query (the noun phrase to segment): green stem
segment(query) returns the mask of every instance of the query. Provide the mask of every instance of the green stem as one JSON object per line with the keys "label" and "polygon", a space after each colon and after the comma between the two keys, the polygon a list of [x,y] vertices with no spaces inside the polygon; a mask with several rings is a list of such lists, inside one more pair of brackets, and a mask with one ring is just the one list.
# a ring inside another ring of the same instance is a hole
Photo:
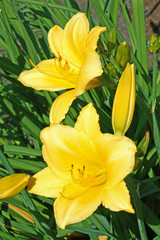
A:
{"label": "green stem", "polygon": [[156,87],[157,73],[158,61],[158,57],[157,53],[153,53],[153,72],[152,87],[152,111],[154,112],[156,101]]}
{"label": "green stem", "polygon": [[152,88],[151,105],[152,122],[152,129],[155,145],[156,147],[159,160],[160,162],[160,135],[159,128],[157,122],[155,110],[156,104],[156,93],[157,77],[158,60],[158,55],[157,53],[153,53],[153,71]]}
{"label": "green stem", "polygon": [[145,224],[144,223],[142,207],[141,202],[137,193],[131,180],[130,176],[127,176],[125,180],[129,189],[129,191],[133,199],[135,210],[135,211],[137,218],[138,225],[140,234],[141,240],[146,240],[148,239],[147,236],[145,228]]}

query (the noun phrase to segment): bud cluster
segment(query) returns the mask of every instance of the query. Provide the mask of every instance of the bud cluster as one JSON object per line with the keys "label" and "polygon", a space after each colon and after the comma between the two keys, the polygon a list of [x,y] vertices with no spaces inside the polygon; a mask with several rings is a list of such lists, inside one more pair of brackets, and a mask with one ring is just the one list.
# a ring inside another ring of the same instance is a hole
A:
{"label": "bud cluster", "polygon": [[153,33],[150,37],[149,41],[149,45],[148,49],[150,52],[157,53],[160,49],[160,36],[158,37],[154,34]]}

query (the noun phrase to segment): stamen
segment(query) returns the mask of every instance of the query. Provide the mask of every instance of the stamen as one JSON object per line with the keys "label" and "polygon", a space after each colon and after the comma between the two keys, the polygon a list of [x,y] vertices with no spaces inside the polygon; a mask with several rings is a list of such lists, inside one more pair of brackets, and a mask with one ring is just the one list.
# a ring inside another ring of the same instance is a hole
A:
{"label": "stamen", "polygon": [[64,70],[62,66],[62,59],[60,58],[61,59],[56,59],[56,63],[57,63],[58,63],[58,67],[57,64],[56,65],[57,71],[59,74],[52,73],[48,72],[42,70],[33,63],[31,59],[29,59],[30,62],[35,69],[41,73],[53,78],[57,78],[61,79],[64,78],[65,80],[65,76],[66,72],[64,72]]}
{"label": "stamen", "polygon": [[102,169],[97,172],[96,174],[91,175],[90,176],[87,172],[85,177],[85,167],[84,165],[82,169],[77,169],[78,173],[78,177],[75,177],[73,171],[73,165],[71,165],[71,169],[72,168],[70,171],[71,173],[71,177],[74,183],[78,184],[83,187],[90,187],[99,185],[103,183],[107,180],[107,173],[106,169]]}

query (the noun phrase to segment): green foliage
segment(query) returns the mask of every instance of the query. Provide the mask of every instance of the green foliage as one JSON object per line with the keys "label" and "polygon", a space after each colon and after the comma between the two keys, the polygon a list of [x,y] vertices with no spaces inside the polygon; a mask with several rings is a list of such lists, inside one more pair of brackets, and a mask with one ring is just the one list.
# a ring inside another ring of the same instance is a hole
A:
{"label": "green foliage", "polygon": [[[127,136],[134,140],[139,148],[139,155],[141,162],[138,167],[131,175],[132,183],[129,178],[126,181],[132,196],[133,205],[136,210],[136,214],[129,214],[124,212],[116,213],[107,210],[100,206],[96,212],[83,222],[68,226],[65,230],[57,229],[54,218],[52,205],[55,200],[28,194],[25,190],[17,196],[10,199],[0,200],[0,239],[8,240],[25,239],[42,239],[46,240],[57,239],[76,239],[80,235],[82,240],[88,235],[90,239],[98,239],[99,235],[108,236],[108,239],[153,239],[159,239],[160,233],[160,188],[159,179],[160,169],[159,165],[160,157],[160,75],[158,68],[157,49],[154,53],[153,71],[149,72],[147,54],[147,44],[145,33],[144,10],[143,0],[132,0],[134,25],[124,0],[87,0],[86,5],[86,14],[92,26],[99,25],[104,26],[109,30],[100,39],[98,50],[100,54],[103,67],[105,66],[105,75],[110,81],[108,87],[99,87],[86,92],[72,105],[63,123],[68,125],[73,126],[80,111],[88,102],[92,102],[100,116],[100,123],[102,131],[112,133],[111,120],[111,111],[116,85],[121,75],[122,71],[115,59],[116,52],[120,42],[125,41],[125,36],[117,29],[118,13],[121,7],[130,38],[131,60],[135,65],[137,90],[135,114]],[[56,23],[63,28],[72,15],[81,10],[75,0],[64,0],[62,5],[56,0],[0,0],[0,21],[1,25],[0,32],[0,74],[1,78],[0,87],[0,177],[17,172],[25,172],[32,175],[46,166],[42,158],[40,135],[41,130],[49,124],[49,113],[51,104],[60,93],[33,90],[24,86],[17,80],[19,75],[24,70],[31,69],[30,59],[36,64],[45,59],[49,59],[53,57],[48,45],[47,34],[50,28]],[[22,214],[10,210],[9,203],[29,213],[33,220],[34,224],[24,218]],[[113,29],[116,40],[115,39],[112,54],[108,51],[107,34]],[[95,19],[91,14],[91,5],[95,11],[97,16]],[[150,140],[144,138],[146,132],[150,132]],[[153,44],[158,40],[152,37],[149,41]],[[153,79],[149,78],[153,73]]]}

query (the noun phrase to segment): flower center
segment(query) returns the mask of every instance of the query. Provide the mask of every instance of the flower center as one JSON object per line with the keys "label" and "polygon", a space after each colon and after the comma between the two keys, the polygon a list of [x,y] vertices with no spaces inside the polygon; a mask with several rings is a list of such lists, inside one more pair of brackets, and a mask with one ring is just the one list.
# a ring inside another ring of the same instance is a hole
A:
{"label": "flower center", "polygon": [[75,83],[77,81],[77,77],[79,72],[79,70],[75,69],[68,64],[65,60],[62,60],[61,56],[58,60],[58,58],[55,58],[54,68],[55,67],[57,72],[56,74],[55,69],[53,72],[49,71],[43,70],[34,64],[30,58],[29,60],[30,62],[35,69],[41,73],[51,77],[54,78],[58,78],[62,79],[65,78],[63,79],[69,78],[69,81]]}
{"label": "flower center", "polygon": [[74,165],[72,165],[71,168],[70,173],[71,171],[71,177],[74,183],[78,184],[83,187],[91,187],[99,185],[104,183],[105,181],[106,183],[107,177],[107,173],[106,169],[102,169],[100,170],[95,174],[91,174],[91,175],[86,173],[85,167],[84,165],[82,169],[77,169],[78,171],[78,175],[79,176],[75,177],[74,170]]}

